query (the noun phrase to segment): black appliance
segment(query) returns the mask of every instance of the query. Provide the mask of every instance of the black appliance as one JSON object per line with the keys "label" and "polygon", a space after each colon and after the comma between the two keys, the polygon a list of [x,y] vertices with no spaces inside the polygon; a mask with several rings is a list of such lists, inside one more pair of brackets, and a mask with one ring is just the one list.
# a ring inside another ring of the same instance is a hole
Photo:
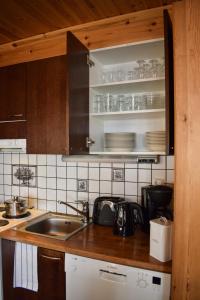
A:
{"label": "black appliance", "polygon": [[106,226],[113,226],[114,222],[115,212],[115,204],[119,203],[124,201],[124,198],[118,197],[108,197],[102,196],[104,197],[99,197],[95,199],[93,211],[93,223]]}
{"label": "black appliance", "polygon": [[113,228],[113,234],[118,235],[125,237],[128,236],[133,235],[137,224],[143,224],[143,215],[141,206],[139,204],[130,202],[121,202],[117,204],[116,205],[115,216]]}
{"label": "black appliance", "polygon": [[148,222],[152,219],[158,218],[162,216],[166,217],[167,219],[172,220],[173,216],[171,206],[173,192],[173,188],[169,186],[165,185],[147,185],[149,186],[142,187],[141,192],[142,192],[142,196],[141,203],[143,212],[144,222],[144,230],[148,232],[150,228],[150,223]]}

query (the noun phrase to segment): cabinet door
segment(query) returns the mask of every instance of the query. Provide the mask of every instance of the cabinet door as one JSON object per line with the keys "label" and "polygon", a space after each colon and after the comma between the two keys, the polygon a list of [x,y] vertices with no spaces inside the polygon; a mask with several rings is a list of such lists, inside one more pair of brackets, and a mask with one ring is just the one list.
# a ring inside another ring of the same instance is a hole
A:
{"label": "cabinet door", "polygon": [[25,139],[26,137],[26,122],[17,121],[15,122],[0,122],[0,139]]}
{"label": "cabinet door", "polygon": [[69,31],[67,34],[67,69],[68,75],[67,94],[69,106],[69,154],[88,154],[89,150],[86,144],[86,138],[89,137],[89,66],[87,62],[89,53],[87,48]]}
{"label": "cabinet door", "polygon": [[164,10],[164,32],[165,54],[165,82],[166,104],[166,154],[169,155],[173,155],[174,153],[174,83],[173,50],[173,38],[172,23],[169,14],[167,10]]}
{"label": "cabinet door", "polygon": [[2,240],[2,257],[3,287],[3,299],[6,300],[19,300],[17,299],[24,300],[39,300],[38,295],[38,293],[22,288],[13,288],[13,278],[14,262],[15,242],[7,240]]}
{"label": "cabinet door", "polygon": [[0,68],[0,121],[26,120],[26,64],[19,64],[16,65],[5,67]]}
{"label": "cabinet door", "polygon": [[66,284],[64,266],[64,253],[56,251],[43,248],[38,248],[38,272],[39,288],[38,292],[40,300],[48,299],[49,300],[64,300],[66,297],[65,286]]}
{"label": "cabinet door", "polygon": [[66,69],[66,55],[63,56],[55,57],[32,62],[28,63],[27,74],[27,92],[28,96],[27,111],[27,153],[42,154],[66,154],[68,151],[67,117],[68,113],[66,99],[67,88],[66,83],[66,78],[67,74]]}

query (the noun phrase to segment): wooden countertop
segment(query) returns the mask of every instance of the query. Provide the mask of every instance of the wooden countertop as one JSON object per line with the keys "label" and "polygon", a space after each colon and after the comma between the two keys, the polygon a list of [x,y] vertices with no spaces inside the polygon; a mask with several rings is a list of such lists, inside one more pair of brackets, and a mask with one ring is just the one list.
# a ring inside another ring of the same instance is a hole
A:
{"label": "wooden countertop", "polygon": [[42,237],[34,234],[18,231],[14,229],[9,229],[0,233],[0,237],[5,239],[37,245],[37,246],[74,254],[107,261],[115,263],[163,272],[167,273],[171,273],[171,262],[162,263],[149,255],[149,236],[137,229],[133,236],[124,238],[112,235],[112,228],[92,224],[90,225],[66,241],[62,241],[50,238]]}

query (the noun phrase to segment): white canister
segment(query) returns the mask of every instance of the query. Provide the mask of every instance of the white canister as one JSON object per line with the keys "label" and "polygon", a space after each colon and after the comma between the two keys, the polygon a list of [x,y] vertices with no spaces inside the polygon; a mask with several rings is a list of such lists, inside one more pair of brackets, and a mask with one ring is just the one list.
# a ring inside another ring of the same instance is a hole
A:
{"label": "white canister", "polygon": [[171,260],[172,246],[172,226],[173,222],[163,217],[156,219],[150,221],[150,256],[154,257],[160,261],[165,262]]}

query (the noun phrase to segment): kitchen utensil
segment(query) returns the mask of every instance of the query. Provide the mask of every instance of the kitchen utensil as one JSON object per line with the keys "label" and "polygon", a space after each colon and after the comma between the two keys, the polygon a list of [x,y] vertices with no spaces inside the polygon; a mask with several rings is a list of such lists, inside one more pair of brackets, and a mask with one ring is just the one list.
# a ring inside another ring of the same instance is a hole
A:
{"label": "kitchen utensil", "polygon": [[99,197],[95,199],[93,211],[93,222],[96,224],[108,226],[113,226],[114,222],[115,210],[115,206],[114,206],[116,203],[124,201],[124,199],[120,197]]}
{"label": "kitchen utensil", "polygon": [[120,132],[116,133],[106,133],[104,134],[105,144],[105,148],[109,151],[108,149],[112,149],[112,151],[133,151],[133,149],[135,145],[135,133],[133,132]]}
{"label": "kitchen utensil", "polygon": [[155,219],[150,221],[150,256],[154,257],[159,260],[163,262],[165,262],[171,260],[172,248],[172,222],[163,217],[159,217],[161,218]]}
{"label": "kitchen utensil", "polygon": [[114,224],[113,229],[113,233],[124,237],[128,236],[133,235],[136,228],[137,224],[143,224],[143,216],[142,207],[137,203],[128,202],[124,201],[125,202],[118,203],[114,206],[116,207],[115,214]]}
{"label": "kitchen utensil", "polygon": [[144,221],[144,225],[143,227],[145,231],[149,232],[150,227],[149,223],[151,219],[160,218],[158,217],[163,216],[169,219],[173,219],[171,207],[170,206],[172,198],[173,191],[172,187],[165,185],[150,185],[142,187],[141,191],[142,197],[141,202],[143,213]]}
{"label": "kitchen utensil", "polygon": [[14,197],[13,199],[5,200],[4,205],[5,203],[5,217],[16,218],[26,214],[27,213],[27,209],[26,200],[18,197]]}

